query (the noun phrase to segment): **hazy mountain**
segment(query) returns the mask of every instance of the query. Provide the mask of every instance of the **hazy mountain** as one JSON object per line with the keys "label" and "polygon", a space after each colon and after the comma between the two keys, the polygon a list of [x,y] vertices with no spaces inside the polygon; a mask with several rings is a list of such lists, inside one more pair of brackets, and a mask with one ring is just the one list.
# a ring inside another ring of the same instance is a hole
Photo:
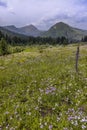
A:
{"label": "hazy mountain", "polygon": [[37,29],[34,25],[29,25],[27,26],[26,26],[19,28],[20,32],[22,32],[27,35],[30,36],[35,36],[35,37],[40,35],[41,31]]}
{"label": "hazy mountain", "polygon": [[71,40],[81,40],[83,36],[87,35],[87,31],[85,31],[80,29],[74,28],[70,26],[69,25],[62,22],[58,22],[60,23],[57,23],[54,25],[47,31],[42,34],[43,37],[54,37],[54,38],[63,36]]}
{"label": "hazy mountain", "polygon": [[40,35],[41,31],[38,30],[34,25],[30,25],[19,28],[18,28],[13,25],[9,26],[6,26],[2,27],[8,30],[16,33],[23,34],[29,36],[34,36],[35,37]]}
{"label": "hazy mountain", "polygon": [[2,27],[10,31],[14,32],[18,32],[18,28],[17,28],[13,25],[9,25],[11,26],[6,26]]}
{"label": "hazy mountain", "polygon": [[9,29],[10,30],[6,29],[8,28],[0,27],[0,30],[5,36],[6,34],[11,37],[16,36],[21,37],[25,37],[27,36],[20,33],[16,33],[16,32]]}
{"label": "hazy mountain", "polygon": [[72,27],[65,23],[61,22],[60,22],[58,23],[57,23],[51,27],[48,31],[41,31],[37,29],[34,25],[30,25],[19,28],[15,27],[14,25],[1,27],[0,30],[2,29],[2,31],[10,35],[22,35],[20,34],[27,36],[31,36],[38,37],[36,36],[47,37],[54,37],[52,38],[61,37],[63,36],[69,39],[70,40],[81,40],[83,36],[84,37],[86,34],[87,36],[87,31],[85,30],[83,30]]}

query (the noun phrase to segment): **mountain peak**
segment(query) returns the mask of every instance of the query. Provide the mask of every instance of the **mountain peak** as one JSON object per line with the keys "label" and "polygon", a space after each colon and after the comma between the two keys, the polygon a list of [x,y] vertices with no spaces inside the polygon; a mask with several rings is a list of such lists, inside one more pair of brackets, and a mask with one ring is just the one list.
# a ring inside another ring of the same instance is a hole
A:
{"label": "mountain peak", "polygon": [[63,28],[61,27],[69,27],[69,25],[63,22],[59,22],[57,23],[52,27],[56,26],[57,27]]}
{"label": "mountain peak", "polygon": [[36,27],[32,24],[29,24],[31,25],[27,25],[30,27]]}
{"label": "mountain peak", "polygon": [[15,28],[17,28],[13,25],[10,25],[6,26],[3,27],[7,28],[12,28],[10,29]]}
{"label": "mountain peak", "polygon": [[25,29],[34,30],[38,30],[34,25],[30,24],[31,25],[27,25],[23,27],[21,27],[21,29]]}
{"label": "mountain peak", "polygon": [[71,38],[71,35],[70,35],[73,31],[72,27],[71,27],[67,24],[62,22],[58,22],[60,23],[57,23],[54,25],[48,30],[46,34],[47,36],[56,37],[62,37],[63,36],[67,38]]}
{"label": "mountain peak", "polygon": [[31,25],[27,25],[18,29],[21,29],[19,30],[26,34],[30,36],[37,36],[41,33],[40,32],[34,25],[30,24]]}
{"label": "mountain peak", "polygon": [[67,24],[63,22],[59,22],[55,24],[65,24],[63,25]]}
{"label": "mountain peak", "polygon": [[17,32],[18,32],[18,28],[17,28],[13,25],[7,25],[9,26],[4,26],[4,28],[10,31]]}
{"label": "mountain peak", "polygon": [[69,29],[71,27],[67,24],[62,22],[59,22],[57,23],[50,28],[49,30],[62,30]]}

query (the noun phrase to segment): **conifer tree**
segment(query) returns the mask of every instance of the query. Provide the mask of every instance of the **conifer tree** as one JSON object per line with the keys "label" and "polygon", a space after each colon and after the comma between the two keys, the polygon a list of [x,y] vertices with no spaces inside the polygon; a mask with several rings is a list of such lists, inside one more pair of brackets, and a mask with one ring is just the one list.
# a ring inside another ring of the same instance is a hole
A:
{"label": "conifer tree", "polygon": [[4,55],[8,54],[8,45],[4,38],[2,38],[0,42],[0,55]]}

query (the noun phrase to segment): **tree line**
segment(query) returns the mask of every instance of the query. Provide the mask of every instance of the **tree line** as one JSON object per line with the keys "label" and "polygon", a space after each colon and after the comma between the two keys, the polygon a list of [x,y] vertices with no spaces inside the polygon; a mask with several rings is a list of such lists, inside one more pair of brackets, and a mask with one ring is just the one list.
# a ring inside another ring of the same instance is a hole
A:
{"label": "tree line", "polygon": [[82,42],[87,42],[87,36],[85,36],[82,38]]}
{"label": "tree line", "polygon": [[[8,36],[7,34],[3,34],[0,30],[0,41],[2,37],[3,38],[7,41],[6,42],[12,45],[27,45],[40,44],[38,45],[42,44],[40,45],[45,44],[53,44],[51,45],[59,44],[62,45],[60,44],[65,45],[66,45],[73,42],[71,39],[71,41],[67,38],[63,36],[61,37],[54,38],[50,37],[40,37],[26,36],[21,37],[23,36]],[[87,42],[87,36],[84,36],[81,41],[83,42]]]}
{"label": "tree line", "polygon": [[40,37],[26,36],[25,37],[19,36],[21,37],[17,36],[9,36],[6,34],[4,35],[1,31],[0,33],[0,39],[3,38],[7,41],[7,43],[11,44],[12,45],[27,45],[40,44],[38,45],[42,44],[40,45],[45,44],[53,44],[51,45],[60,44],[64,44],[65,45],[69,43],[68,39],[65,37],[64,36],[56,38],[48,37]]}
{"label": "tree line", "polygon": [[[4,55],[9,53],[8,49],[8,45],[14,45],[12,46],[19,45],[32,45],[36,44],[40,45],[45,44],[56,45],[57,44],[62,45],[66,45],[73,42],[74,41],[70,41],[65,37],[64,36],[55,38],[49,37],[39,37],[27,36],[23,37],[25,36],[21,37],[23,36],[8,36],[7,34],[3,34],[0,30],[0,55]],[[83,42],[87,42],[87,36],[83,37],[81,41]],[[16,50],[19,51],[19,49]]]}

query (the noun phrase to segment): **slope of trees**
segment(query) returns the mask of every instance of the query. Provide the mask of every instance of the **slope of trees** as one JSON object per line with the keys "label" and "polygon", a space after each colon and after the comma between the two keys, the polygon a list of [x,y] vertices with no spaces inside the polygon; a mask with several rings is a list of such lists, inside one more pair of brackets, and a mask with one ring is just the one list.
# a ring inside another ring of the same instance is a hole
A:
{"label": "slope of trees", "polygon": [[5,55],[9,53],[8,49],[8,45],[5,39],[3,38],[1,38],[0,45],[0,55]]}
{"label": "slope of trees", "polygon": [[4,34],[0,31],[0,40],[3,38],[5,38]]}
{"label": "slope of trees", "polygon": [[61,44],[66,45],[70,43],[70,42],[67,38],[62,36],[62,37],[55,38],[49,37],[31,37],[33,36],[25,37],[16,37],[18,36],[11,37],[6,34],[5,36],[1,31],[0,33],[0,39],[3,38],[7,41],[7,43],[11,44],[12,45],[26,45],[39,44],[39,45],[42,44],[50,44],[54,45],[57,44]]}
{"label": "slope of trees", "polygon": [[83,39],[82,37],[82,42],[87,42],[87,37],[86,35]]}

